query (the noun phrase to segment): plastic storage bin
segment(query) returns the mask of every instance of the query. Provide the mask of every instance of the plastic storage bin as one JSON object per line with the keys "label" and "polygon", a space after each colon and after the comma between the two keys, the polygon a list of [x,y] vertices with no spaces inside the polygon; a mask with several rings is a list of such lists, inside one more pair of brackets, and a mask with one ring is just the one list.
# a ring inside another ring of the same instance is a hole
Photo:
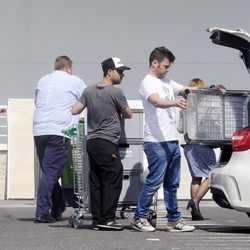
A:
{"label": "plastic storage bin", "polygon": [[192,91],[187,97],[187,108],[184,113],[184,136],[187,143],[213,144],[224,143],[230,143],[232,135],[235,131],[244,127],[248,126],[250,120],[249,113],[249,107],[250,91],[227,91],[225,95],[221,95],[218,90],[207,89],[206,89]]}

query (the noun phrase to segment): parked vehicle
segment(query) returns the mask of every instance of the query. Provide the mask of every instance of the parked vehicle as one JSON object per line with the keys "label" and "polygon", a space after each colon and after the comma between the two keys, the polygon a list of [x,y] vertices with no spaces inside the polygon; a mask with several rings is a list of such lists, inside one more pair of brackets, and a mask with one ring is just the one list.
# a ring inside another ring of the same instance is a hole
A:
{"label": "parked vehicle", "polygon": [[[211,171],[210,178],[210,188],[214,201],[220,206],[224,208],[234,209],[239,211],[246,212],[250,218],[250,103],[249,101],[247,114],[248,126],[235,132],[232,137],[231,143],[227,144],[221,145],[221,153],[216,167]],[[217,28],[209,28],[208,30],[211,34],[210,39],[216,44],[240,50],[240,55],[249,73],[250,73],[250,34],[243,30],[232,30]]]}

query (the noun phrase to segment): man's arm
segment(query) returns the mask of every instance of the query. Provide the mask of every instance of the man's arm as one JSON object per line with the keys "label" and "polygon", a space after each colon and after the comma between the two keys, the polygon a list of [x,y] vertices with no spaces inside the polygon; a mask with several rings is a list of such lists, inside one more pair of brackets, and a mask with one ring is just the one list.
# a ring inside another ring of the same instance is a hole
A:
{"label": "man's arm", "polygon": [[[226,92],[226,87],[224,85],[220,84],[216,85],[212,85],[208,88],[213,88],[219,90],[219,91],[223,96]],[[201,89],[197,87],[183,87],[183,88],[179,93],[178,95],[183,95],[185,90],[187,89],[191,91],[194,90]]]}
{"label": "man's arm", "polygon": [[159,94],[155,93],[153,93],[148,97],[148,101],[155,107],[157,108],[161,108],[163,109],[173,107],[186,108],[186,101],[184,99],[176,100],[168,100],[160,97]]}
{"label": "man's arm", "polygon": [[132,112],[130,108],[129,107],[128,105],[126,108],[125,108],[121,111],[122,115],[122,116],[124,119],[128,119],[132,118]]}
{"label": "man's arm", "polygon": [[73,106],[71,110],[71,113],[74,115],[80,114],[84,109],[86,106],[81,103],[82,102],[77,101]]}

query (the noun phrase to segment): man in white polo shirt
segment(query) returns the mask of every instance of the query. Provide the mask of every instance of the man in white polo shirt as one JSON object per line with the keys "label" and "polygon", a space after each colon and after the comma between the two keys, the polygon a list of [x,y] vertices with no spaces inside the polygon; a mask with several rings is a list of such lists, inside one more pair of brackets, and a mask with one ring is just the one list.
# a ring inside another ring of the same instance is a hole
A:
{"label": "man in white polo shirt", "polygon": [[63,199],[62,192],[58,180],[61,176],[68,157],[69,147],[70,140],[63,135],[62,130],[67,129],[78,122],[79,117],[71,115],[71,109],[74,103],[78,100],[86,85],[79,77],[72,75],[72,60],[66,56],[59,56],[55,61],[55,70],[51,73],[41,78],[36,88],[35,95],[35,104],[36,108],[33,121],[33,132],[36,149],[41,169],[41,176],[37,196],[37,201],[35,222],[46,223],[52,223],[59,219],[62,213],[65,209],[65,203]]}

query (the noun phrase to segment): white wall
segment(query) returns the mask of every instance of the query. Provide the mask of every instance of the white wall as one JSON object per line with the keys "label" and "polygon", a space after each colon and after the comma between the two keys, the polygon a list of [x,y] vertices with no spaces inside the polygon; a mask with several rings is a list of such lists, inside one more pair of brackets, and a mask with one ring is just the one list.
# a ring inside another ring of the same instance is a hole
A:
{"label": "white wall", "polygon": [[35,108],[33,99],[9,99],[8,106],[8,139],[7,176],[6,181],[7,179],[7,196],[6,194],[7,199],[33,199],[35,192],[35,182],[34,151],[34,143],[32,133],[32,125],[34,109]]}
{"label": "white wall", "polygon": [[[192,77],[199,77],[205,80],[208,84],[219,83],[224,83],[228,89],[249,89],[249,75],[238,55],[238,51],[212,44],[206,29],[211,26],[215,26],[232,29],[241,28],[250,32],[249,12],[250,6],[250,1],[246,0],[188,0],[157,0],[153,1],[137,0],[129,0],[125,1],[117,0],[68,0],[0,0],[0,28],[1,32],[0,41],[0,105],[7,104],[8,98],[33,98],[35,86],[40,77],[53,70],[53,64],[56,57],[63,54],[70,56],[75,61],[74,68],[75,73],[85,80],[88,85],[97,82],[102,76],[100,62],[111,56],[118,56],[127,64],[132,67],[132,71],[127,72],[121,86],[124,90],[128,99],[138,99],[139,97],[137,89],[148,68],[148,57],[153,48],[163,45],[172,50],[177,59],[168,76],[185,85]],[[189,177],[188,173],[181,175],[186,184]]]}
{"label": "white wall", "polygon": [[128,99],[138,99],[138,85],[148,69],[148,55],[154,47],[163,45],[171,49],[175,54],[177,59],[168,76],[185,85],[192,77],[200,77],[209,83],[223,83],[230,89],[249,89],[249,75],[238,55],[238,51],[212,44],[206,27],[216,26],[233,29],[242,28],[250,32],[249,12],[250,6],[250,1],[246,0],[199,0],[174,0],[157,0],[153,1],[137,0],[108,0],[104,1],[94,0],[74,0],[70,1],[62,0],[10,0],[6,1],[0,0],[0,28],[1,32],[0,41],[0,104],[7,104],[7,98],[33,98],[34,88],[39,78],[53,69],[53,63],[56,56],[64,54],[69,55],[75,62],[75,73],[84,79],[88,85],[100,80],[102,74],[100,65],[101,61],[111,56],[121,57],[133,69],[126,74],[122,84]]}

